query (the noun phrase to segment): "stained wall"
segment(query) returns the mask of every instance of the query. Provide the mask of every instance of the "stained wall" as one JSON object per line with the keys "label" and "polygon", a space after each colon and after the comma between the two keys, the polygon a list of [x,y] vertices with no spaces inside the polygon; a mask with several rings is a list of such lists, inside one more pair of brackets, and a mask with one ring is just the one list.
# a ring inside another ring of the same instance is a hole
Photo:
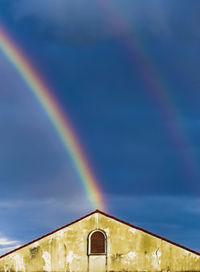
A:
{"label": "stained wall", "polygon": [[[200,256],[166,241],[129,226],[97,212],[73,224],[22,248],[4,257],[0,258],[0,272],[4,272],[25,271],[29,272],[36,271],[52,271],[56,272],[60,271],[73,272],[91,272],[95,271],[106,272],[117,272],[121,271],[125,272],[146,271],[200,271]],[[89,233],[96,229],[101,229],[107,234],[107,254],[100,256],[88,256],[87,245]]]}

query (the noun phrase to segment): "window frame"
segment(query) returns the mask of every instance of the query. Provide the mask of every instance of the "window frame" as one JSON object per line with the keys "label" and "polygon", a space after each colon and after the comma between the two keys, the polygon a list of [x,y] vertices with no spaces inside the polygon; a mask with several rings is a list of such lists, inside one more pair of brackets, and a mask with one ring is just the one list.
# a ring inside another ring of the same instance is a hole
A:
{"label": "window frame", "polygon": [[[88,256],[93,255],[107,255],[107,236],[105,232],[106,231],[104,231],[100,229],[96,229],[92,231],[91,231],[88,236],[87,243],[87,252]],[[93,233],[95,233],[96,232],[101,232],[104,236],[104,253],[92,253],[91,250],[91,238]]]}

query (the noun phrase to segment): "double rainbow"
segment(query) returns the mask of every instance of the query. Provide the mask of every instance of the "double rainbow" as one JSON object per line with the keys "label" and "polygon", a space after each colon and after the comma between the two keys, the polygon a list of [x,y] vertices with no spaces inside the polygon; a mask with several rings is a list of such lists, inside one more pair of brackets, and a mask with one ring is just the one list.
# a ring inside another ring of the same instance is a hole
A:
{"label": "double rainbow", "polygon": [[35,96],[43,108],[56,129],[59,136],[63,143],[65,148],[70,154],[83,185],[86,193],[93,207],[94,208],[98,208],[105,211],[106,210],[102,193],[97,180],[90,166],[83,149],[80,144],[77,136],[71,124],[68,116],[62,112],[61,108],[52,93],[50,89],[34,68],[30,61],[28,59],[22,52],[16,42],[12,40],[7,31],[5,31],[1,26],[0,31],[0,48],[4,54],[10,61],[27,84],[32,92]]}
{"label": "double rainbow", "polygon": [[122,16],[116,6],[109,1],[105,0],[100,0],[99,4],[104,14],[109,18],[110,26],[114,35],[118,37],[120,33],[121,46],[129,60],[134,66],[137,65],[139,75],[146,86],[146,90],[150,95],[150,97],[160,111],[164,124],[173,143],[182,164],[183,170],[188,177],[189,181],[194,183],[196,187],[199,182],[200,174],[196,156],[191,143],[189,137],[181,124],[181,120],[180,115],[173,101],[173,97],[169,93],[169,87],[167,86],[160,73],[154,64],[147,51],[137,36],[137,31],[128,24],[125,17]]}

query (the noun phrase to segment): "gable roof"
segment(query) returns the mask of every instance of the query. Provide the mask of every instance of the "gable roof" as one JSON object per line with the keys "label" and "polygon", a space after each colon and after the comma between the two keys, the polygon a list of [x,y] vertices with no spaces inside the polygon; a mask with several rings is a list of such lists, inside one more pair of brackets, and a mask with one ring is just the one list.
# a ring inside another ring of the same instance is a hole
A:
{"label": "gable roof", "polygon": [[200,253],[184,246],[167,239],[163,237],[148,231],[144,229],[137,226],[131,224],[115,217],[108,214],[104,212],[97,209],[97,210],[94,211],[68,224],[59,228],[40,237],[36,239],[17,248],[7,253],[0,256],[0,259],[6,256],[23,248],[40,240],[57,232],[78,222],[96,213],[102,214],[103,215],[109,218],[119,222],[128,226],[134,228],[150,235],[154,237],[158,238],[171,244],[181,248],[190,252],[196,254],[200,256]]}

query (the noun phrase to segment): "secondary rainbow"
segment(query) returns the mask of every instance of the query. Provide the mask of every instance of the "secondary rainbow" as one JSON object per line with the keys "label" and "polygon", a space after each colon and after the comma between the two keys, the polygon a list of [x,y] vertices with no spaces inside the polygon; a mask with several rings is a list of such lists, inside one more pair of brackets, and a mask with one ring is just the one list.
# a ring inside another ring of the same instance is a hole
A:
{"label": "secondary rainbow", "polygon": [[0,30],[0,48],[14,66],[19,73],[30,88],[30,89],[46,112],[49,118],[52,122],[66,149],[70,154],[81,180],[84,187],[86,193],[93,207],[94,208],[98,208],[105,211],[106,210],[105,203],[99,184],[90,166],[83,149],[80,144],[77,136],[75,132],[70,123],[68,116],[62,112],[61,108],[55,98],[52,94],[51,90],[38,74],[31,63],[28,59],[22,52],[16,42],[12,40],[7,31],[1,27]]}
{"label": "secondary rainbow", "polygon": [[121,16],[116,6],[109,1],[104,0],[100,0],[99,5],[102,9],[109,19],[110,25],[115,36],[118,37],[120,33],[121,47],[125,52],[131,63],[137,64],[138,72],[147,88],[145,88],[153,99],[152,99],[158,107],[163,118],[164,124],[168,130],[169,136],[173,142],[182,163],[183,169],[188,177],[188,180],[196,185],[199,183],[200,172],[196,157],[188,135],[182,126],[178,111],[173,102],[173,98],[169,94],[169,88],[163,80],[159,71],[149,56],[147,51],[137,35],[137,31],[131,28],[127,22],[125,17]]}

